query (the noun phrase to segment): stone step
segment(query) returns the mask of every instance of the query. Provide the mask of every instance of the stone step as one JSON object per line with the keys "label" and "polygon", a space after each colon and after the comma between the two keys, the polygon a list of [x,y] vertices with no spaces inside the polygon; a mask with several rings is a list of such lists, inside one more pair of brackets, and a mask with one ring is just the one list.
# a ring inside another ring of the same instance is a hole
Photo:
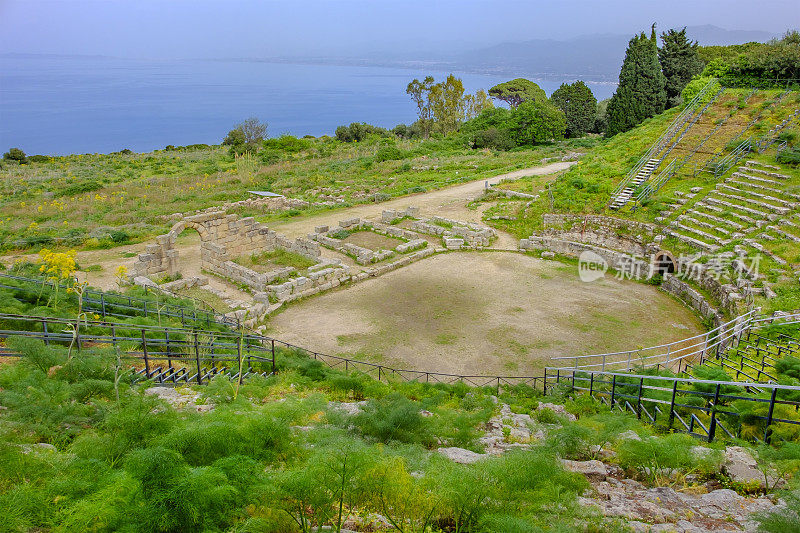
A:
{"label": "stone step", "polygon": [[791,233],[786,232],[779,228],[773,225],[769,225],[765,229],[775,232],[785,238],[790,240],[794,242],[800,243],[800,237],[797,236]]}
{"label": "stone step", "polygon": [[781,168],[777,166],[770,165],[753,160],[748,160],[745,162],[745,166],[758,166],[769,169],[774,170],[781,170]]}
{"label": "stone step", "polygon": [[713,221],[719,224],[723,224],[740,231],[744,226],[738,223],[722,218],[700,211],[694,210],[694,209],[687,212],[687,213],[694,217],[699,216]]}
{"label": "stone step", "polygon": [[[744,197],[739,195],[733,194],[719,190],[714,190],[715,195],[738,203],[741,208],[749,208],[754,209],[756,213],[760,213],[764,216],[762,217],[771,220],[777,219],[777,215],[784,215],[791,211],[787,208],[780,207]],[[759,211],[759,209],[763,209],[766,211]],[[752,208],[748,206],[753,206]]]}
{"label": "stone step", "polygon": [[749,182],[751,181],[755,181],[760,183],[764,183],[772,185],[782,185],[782,182],[754,176],[745,173],[739,172],[735,172],[730,176],[743,179]]}
{"label": "stone step", "polygon": [[[784,208],[787,210],[797,207],[796,203],[791,202],[753,191],[743,190],[725,183],[721,183],[716,186],[718,190],[723,189],[740,194],[747,194],[768,202],[758,202],[765,206],[772,206],[773,210]],[[755,202],[759,201],[747,198],[748,201]],[[776,207],[773,203],[781,204]]]}
{"label": "stone step", "polygon": [[[719,206],[735,211],[737,210],[753,215],[759,219],[766,219],[768,214],[751,208],[731,203],[721,198],[712,197],[709,195],[704,199],[704,203]],[[731,196],[717,192],[719,196],[727,197]]]}
{"label": "stone step", "polygon": [[678,221],[673,222],[672,226],[686,232],[693,234],[693,238],[704,241],[709,244],[712,243],[719,245],[723,245],[725,243],[723,239],[694,227],[685,225]]}
{"label": "stone step", "polygon": [[[722,214],[729,210],[720,207],[707,202],[708,198],[707,196],[703,201],[695,203],[695,209],[700,208],[709,210],[719,214]],[[736,218],[744,223],[748,225],[753,225],[756,223],[756,219],[754,219],[746,215],[734,212],[729,212],[729,215]]]}
{"label": "stone step", "polygon": [[787,175],[755,168],[749,167],[745,167],[749,173],[753,173],[757,173],[756,174],[778,179],[787,180],[791,179],[791,177]]}
{"label": "stone step", "polygon": [[752,189],[756,189],[760,191],[764,191],[779,195],[781,195],[799,200],[800,200],[800,195],[790,193],[771,187],[755,183],[746,182],[738,180],[732,178],[728,178],[725,183],[738,185],[740,187],[747,187]]}
{"label": "stone step", "polygon": [[742,242],[746,243],[745,244],[770,257],[779,264],[784,265],[788,264],[786,260],[779,256],[766,249],[763,245],[751,239],[748,239]]}
{"label": "stone step", "polygon": [[700,220],[695,219],[688,214],[682,214],[677,217],[677,221],[686,221],[700,227],[709,229],[723,234],[729,237],[731,232],[725,229],[721,228],[714,224]]}
{"label": "stone step", "polygon": [[686,235],[682,234],[670,229],[666,229],[665,232],[666,234],[675,238],[694,247],[704,251],[713,252],[719,247],[705,242]]}

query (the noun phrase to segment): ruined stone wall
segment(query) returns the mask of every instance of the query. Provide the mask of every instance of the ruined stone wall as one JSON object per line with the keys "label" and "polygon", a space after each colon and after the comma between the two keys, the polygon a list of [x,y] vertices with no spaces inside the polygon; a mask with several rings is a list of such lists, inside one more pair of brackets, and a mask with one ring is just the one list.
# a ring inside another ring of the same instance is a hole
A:
{"label": "ruined stone wall", "polygon": [[650,244],[655,238],[657,227],[653,225],[618,219],[612,217],[594,216],[580,216],[553,214],[544,214],[543,219],[544,229],[540,235],[575,242],[580,242],[624,252],[631,255],[644,256],[656,251],[659,246]]}
{"label": "ruined stone wall", "polygon": [[292,240],[275,232],[251,217],[241,218],[237,215],[224,213],[220,210],[187,217],[176,223],[167,234],[155,237],[156,243],[147,246],[144,254],[140,254],[133,266],[132,277],[141,276],[169,276],[180,272],[179,256],[175,246],[179,234],[188,228],[195,229],[200,234],[201,244],[201,267],[210,271],[232,279],[240,275],[249,279],[240,269],[227,265],[236,257],[273,250],[280,248],[300,254],[313,260],[318,260],[321,254],[319,244],[305,239]]}
{"label": "ruined stone wall", "polygon": [[519,246],[520,250],[548,250],[563,255],[574,257],[579,257],[583,252],[590,251],[601,257],[610,268],[631,273],[632,276],[643,279],[649,275],[650,269],[650,263],[636,258],[631,264],[631,258],[629,254],[585,243],[570,241],[558,238],[542,236],[531,236],[530,238],[521,240]]}

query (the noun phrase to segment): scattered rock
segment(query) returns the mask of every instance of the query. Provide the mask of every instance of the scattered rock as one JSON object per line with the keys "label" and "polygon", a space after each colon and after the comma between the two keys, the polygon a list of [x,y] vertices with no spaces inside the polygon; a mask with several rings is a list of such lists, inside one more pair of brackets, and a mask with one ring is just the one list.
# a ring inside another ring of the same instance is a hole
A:
{"label": "scattered rock", "polygon": [[479,454],[466,449],[455,447],[447,447],[445,448],[438,448],[437,452],[457,463],[464,464],[472,464],[486,457],[486,454]]}
{"label": "scattered rock", "polygon": [[363,407],[366,403],[366,401],[361,401],[357,402],[329,402],[329,408],[343,412],[351,416],[356,415],[363,411]]}
{"label": "scattered rock", "polygon": [[555,257],[555,253],[551,251],[544,251],[543,253],[542,251],[541,257],[544,259],[554,259]]}
{"label": "scattered rock", "polygon": [[564,468],[572,472],[580,473],[584,475],[589,479],[593,481],[604,481],[608,475],[608,471],[605,464],[602,462],[597,460],[581,461],[564,460],[562,462]]}
{"label": "scattered rock", "polygon": [[641,437],[634,431],[632,430],[628,430],[618,435],[618,440],[631,440],[642,441]]}
{"label": "scattered rock", "polygon": [[536,410],[540,411],[544,409],[549,409],[553,411],[557,414],[561,416],[566,417],[569,421],[573,421],[577,420],[576,416],[571,413],[567,412],[563,405],[558,404],[546,403],[539,403]]}
{"label": "scattered rock", "polygon": [[[725,459],[721,470],[734,481],[742,483],[758,483],[760,487],[765,488],[765,481],[763,473],[759,470],[756,460],[747,449],[737,446],[734,446],[725,448]],[[770,480],[771,485],[775,480]]]}
{"label": "scattered rock", "polygon": [[214,404],[210,402],[204,402],[201,398],[201,393],[185,388],[178,389],[172,387],[157,386],[146,389],[144,393],[156,396],[168,403],[174,408],[179,409],[192,409],[198,412],[208,412],[214,409]]}
{"label": "scattered rock", "polygon": [[433,415],[433,413],[429,411],[425,410],[420,410],[419,414],[423,417],[432,417]]}

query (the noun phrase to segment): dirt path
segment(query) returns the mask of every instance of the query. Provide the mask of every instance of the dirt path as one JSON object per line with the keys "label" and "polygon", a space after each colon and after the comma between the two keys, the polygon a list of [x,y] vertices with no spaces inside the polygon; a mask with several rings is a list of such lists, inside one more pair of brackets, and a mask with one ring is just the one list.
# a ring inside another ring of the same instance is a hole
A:
{"label": "dirt path", "polygon": [[537,375],[551,356],[585,354],[628,349],[682,339],[701,332],[700,323],[690,310],[655,287],[608,278],[591,283],[580,282],[575,266],[508,252],[466,252],[438,255],[349,288],[329,293],[293,305],[268,320],[269,333],[283,340],[323,353],[340,354],[402,368],[460,374]]}
{"label": "dirt path", "polygon": [[[505,179],[514,179],[529,176],[554,174],[572,166],[576,162],[558,162],[542,166],[528,168],[496,176],[487,180],[474,181],[425,193],[407,196],[375,204],[365,204],[321,214],[311,217],[304,217],[272,222],[270,226],[277,231],[291,237],[302,237],[314,231],[314,227],[322,225],[335,226],[340,220],[357,217],[369,219],[378,218],[383,210],[392,209],[402,210],[409,206],[419,207],[422,215],[432,216],[437,215],[472,222],[481,222],[482,210],[468,209],[467,204],[482,195],[487,183],[494,185]],[[516,248],[517,240],[510,235],[502,234],[493,247],[502,248]]]}
{"label": "dirt path", "polygon": [[[290,237],[303,237],[314,230],[315,226],[323,225],[336,226],[340,220],[357,217],[364,218],[378,218],[384,209],[402,209],[412,205],[420,208],[422,213],[430,216],[437,215],[480,223],[482,211],[467,209],[466,204],[483,194],[485,183],[495,184],[504,179],[514,179],[527,176],[552,174],[568,168],[576,162],[558,162],[542,166],[532,167],[496,176],[487,180],[478,180],[425,193],[399,198],[376,204],[365,204],[311,216],[269,223],[270,227]],[[120,264],[130,268],[136,260],[135,254],[143,252],[146,245],[154,241],[150,239],[142,243],[105,250],[82,251],[77,254],[78,263],[83,267],[96,265],[103,269],[90,272],[80,272],[78,277],[99,288],[106,289],[117,288],[115,270]],[[194,232],[183,232],[176,246],[180,255],[184,276],[200,276],[199,238]],[[213,278],[211,285],[236,299],[244,299],[247,295],[231,285]],[[500,233],[500,237],[493,245],[497,248],[516,248],[517,240],[508,234]],[[0,258],[7,266],[19,259],[36,260],[36,254],[17,254]],[[354,264],[352,260],[340,254],[323,250],[323,257],[342,259],[345,264]]]}

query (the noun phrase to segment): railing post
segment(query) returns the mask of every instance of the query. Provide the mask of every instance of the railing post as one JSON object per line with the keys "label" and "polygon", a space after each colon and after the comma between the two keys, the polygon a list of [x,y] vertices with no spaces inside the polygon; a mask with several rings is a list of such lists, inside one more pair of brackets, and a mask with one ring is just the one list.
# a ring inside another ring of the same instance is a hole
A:
{"label": "railing post", "polygon": [[603,357],[602,362],[602,371],[605,372],[606,370],[606,354],[604,353],[602,357]]}
{"label": "railing post", "polygon": [[771,394],[766,426],[764,440],[766,444],[770,444],[771,440],[772,430],[771,426],[773,418],[774,408],[776,397],[777,392],[777,388],[773,387]]}
{"label": "railing post", "polygon": [[197,370],[197,381],[199,385],[202,385],[202,371],[200,359],[200,355],[198,337],[198,333],[194,331],[194,343],[196,360]]}
{"label": "railing post", "polygon": [[712,442],[715,434],[716,426],[716,408],[718,401],[720,390],[720,384],[717,384],[716,388],[712,407],[711,418],[708,434],[708,443]]}
{"label": "railing post", "polygon": [[106,314],[106,307],[103,293],[101,293],[100,296],[101,306],[102,316],[105,322]]}
{"label": "railing post", "polygon": [[594,379],[594,375],[593,371],[590,375],[590,385],[589,389],[590,395],[591,397],[593,393],[593,383]]}
{"label": "railing post", "polygon": [[184,310],[182,307],[180,311],[181,313],[181,323],[185,328],[185,319]]}
{"label": "railing post", "polygon": [[150,378],[150,369],[148,353],[146,343],[146,333],[143,327],[141,330],[141,337],[143,353],[145,364],[146,378]]}
{"label": "railing post", "polygon": [[640,378],[637,403],[637,418],[641,419],[641,402],[643,390],[643,384],[644,378]]}
{"label": "railing post", "polygon": [[271,339],[271,344],[272,366],[272,374],[274,375],[276,371],[276,364],[275,353],[276,355],[275,346],[275,339]]}
{"label": "railing post", "polygon": [[381,379],[381,371],[382,367],[380,366],[378,366],[378,380],[380,383]]}
{"label": "railing post", "polygon": [[49,345],[49,335],[46,318],[42,320],[44,339],[44,343],[45,345]]}
{"label": "railing post", "polygon": [[610,400],[610,407],[612,411],[614,407],[615,392],[616,382],[616,375],[612,375],[612,386]]}
{"label": "railing post", "polygon": [[675,410],[675,402],[678,382],[677,378],[673,383],[673,388],[671,397],[670,408],[669,423],[668,427],[671,428],[674,422]]}

